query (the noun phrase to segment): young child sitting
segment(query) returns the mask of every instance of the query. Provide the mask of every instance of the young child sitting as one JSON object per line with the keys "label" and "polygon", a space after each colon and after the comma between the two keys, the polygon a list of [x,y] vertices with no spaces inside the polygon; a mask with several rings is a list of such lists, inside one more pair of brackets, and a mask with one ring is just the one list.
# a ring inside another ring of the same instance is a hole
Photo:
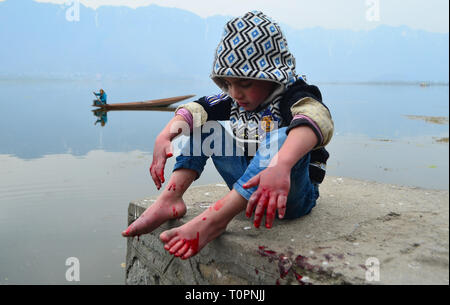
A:
{"label": "young child sitting", "polygon": [[[318,87],[307,84],[295,71],[295,60],[288,48],[287,42],[278,25],[261,12],[254,11],[233,19],[226,24],[223,36],[216,50],[212,75],[213,81],[223,90],[222,94],[205,97],[177,108],[175,117],[170,121],[156,139],[150,173],[155,184],[159,190],[164,182],[164,170],[166,159],[172,156],[171,141],[182,132],[181,124],[189,124],[190,134],[189,142],[176,159],[175,167],[166,187],[154,203],[121,234],[126,238],[151,232],[167,220],[181,217],[187,212],[182,196],[192,182],[200,176],[209,156],[230,189],[229,193],[199,215],[182,226],[165,231],[159,236],[166,250],[175,256],[187,259],[198,253],[205,245],[222,234],[231,220],[245,209],[248,218],[254,214],[254,226],[258,229],[265,215],[265,227],[270,229],[277,214],[280,219],[296,219],[311,212],[319,195],[318,187],[325,175],[325,164],[330,154],[323,148],[329,143],[333,133],[333,122],[328,108],[322,103],[322,97]],[[233,137],[229,136],[227,131],[219,124],[212,125],[208,124],[229,119]],[[213,133],[198,130],[208,125],[213,127]],[[204,151],[214,145],[214,154]],[[231,137],[233,146],[227,145]],[[256,145],[256,153],[250,149]]]}

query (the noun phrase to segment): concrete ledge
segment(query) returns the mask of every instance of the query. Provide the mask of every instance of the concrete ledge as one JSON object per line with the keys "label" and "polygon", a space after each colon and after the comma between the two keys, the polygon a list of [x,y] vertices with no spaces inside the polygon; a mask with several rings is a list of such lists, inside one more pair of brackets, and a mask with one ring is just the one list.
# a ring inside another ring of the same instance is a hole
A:
{"label": "concrete ledge", "polygon": [[[184,196],[189,211],[182,219],[168,222],[150,234],[127,240],[126,284],[323,284],[449,284],[449,191],[429,190],[362,181],[347,178],[327,177],[321,186],[318,204],[310,214],[300,219],[289,221],[276,220],[272,229],[268,230],[263,226],[256,230],[242,212],[229,225],[226,232],[208,245],[196,256],[186,261],[174,257],[166,252],[158,237],[162,231],[187,222],[227,193],[228,189],[224,184],[191,187]],[[133,222],[155,198],[146,198],[131,202],[128,211],[128,223]],[[370,264],[369,258],[376,258],[379,263],[379,282],[372,271],[378,266]]]}

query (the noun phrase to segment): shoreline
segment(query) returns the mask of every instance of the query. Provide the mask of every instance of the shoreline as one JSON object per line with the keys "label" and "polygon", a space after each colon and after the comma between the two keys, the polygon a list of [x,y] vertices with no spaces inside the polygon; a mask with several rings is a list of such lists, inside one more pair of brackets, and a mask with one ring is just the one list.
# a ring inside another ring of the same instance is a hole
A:
{"label": "shoreline", "polygon": [[[145,81],[174,82],[198,81],[208,83],[211,79],[196,77],[173,79],[168,77],[164,78],[160,78],[153,76],[129,75],[124,76],[115,74],[98,76],[97,74],[81,73],[68,74],[60,73],[36,74],[31,73],[17,74],[0,74],[0,81],[86,81],[90,82],[107,81]],[[350,85],[373,86],[418,86],[424,88],[437,86],[442,87],[449,86],[449,82],[443,81],[429,81],[425,80],[407,81],[398,80],[382,81],[326,81],[317,79],[314,83],[318,85]]]}

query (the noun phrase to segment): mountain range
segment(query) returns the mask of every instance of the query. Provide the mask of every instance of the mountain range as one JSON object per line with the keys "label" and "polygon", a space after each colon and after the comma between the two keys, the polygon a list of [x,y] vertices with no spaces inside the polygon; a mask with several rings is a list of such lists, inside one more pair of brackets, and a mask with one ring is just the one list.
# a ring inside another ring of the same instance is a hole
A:
{"label": "mountain range", "polygon": [[[0,78],[37,76],[72,78],[95,77],[182,79],[207,79],[210,73],[214,52],[223,30],[223,26],[230,17],[218,16],[203,18],[184,10],[151,5],[135,9],[124,7],[103,6],[95,10],[79,5],[79,21],[70,21],[74,7],[69,5],[59,5],[35,2],[31,0],[8,0],[0,3]],[[448,83],[449,67],[449,35],[412,29],[405,26],[398,27],[380,26],[375,29],[358,31],[325,29],[320,27],[298,30],[283,24],[279,24],[287,37],[290,48],[297,60],[297,72],[315,81],[344,82],[429,82]]]}

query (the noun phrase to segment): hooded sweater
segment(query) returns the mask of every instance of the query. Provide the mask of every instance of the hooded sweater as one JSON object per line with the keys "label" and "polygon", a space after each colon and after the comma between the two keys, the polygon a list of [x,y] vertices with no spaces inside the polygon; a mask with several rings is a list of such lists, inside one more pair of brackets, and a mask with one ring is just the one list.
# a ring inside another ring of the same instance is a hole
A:
{"label": "hooded sweater", "polygon": [[[317,137],[317,144],[311,153],[310,170],[310,178],[317,183],[321,183],[325,175],[325,165],[329,155],[325,148],[331,139],[334,127],[330,112],[323,102],[320,90],[315,86],[307,84],[295,71],[295,59],[289,50],[287,42],[279,26],[263,13],[256,11],[252,11],[243,16],[232,19],[226,25],[220,42],[216,50],[211,78],[222,90],[220,94],[203,97],[196,101],[177,107],[176,114],[182,115],[194,127],[198,127],[211,120],[220,121],[230,121],[231,128],[236,139],[243,142],[257,142],[261,140],[261,128],[268,133],[272,130],[272,126],[287,127],[287,134],[293,128],[306,125],[312,129]],[[228,93],[228,89],[223,79],[224,77],[262,80],[275,82],[277,86],[271,95],[253,111],[247,111],[238,105]]]}

